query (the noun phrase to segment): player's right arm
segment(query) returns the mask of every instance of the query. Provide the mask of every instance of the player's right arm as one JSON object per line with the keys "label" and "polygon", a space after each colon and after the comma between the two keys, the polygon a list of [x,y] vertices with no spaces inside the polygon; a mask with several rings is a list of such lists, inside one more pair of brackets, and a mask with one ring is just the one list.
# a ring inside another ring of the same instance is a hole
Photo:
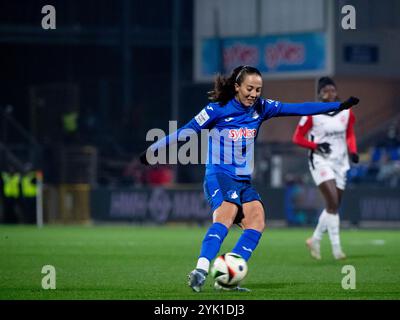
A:
{"label": "player's right arm", "polygon": [[193,135],[197,134],[203,129],[209,129],[214,125],[218,115],[217,105],[208,105],[202,110],[191,120],[183,126],[173,133],[157,141],[151,145],[143,152],[139,156],[141,163],[149,165],[148,158],[147,158],[149,151],[154,154],[158,150],[169,147],[169,145],[178,143],[182,137],[187,138]]}
{"label": "player's right arm", "polygon": [[306,136],[313,125],[312,116],[303,116],[300,120],[292,137],[292,142],[302,147],[314,150],[317,148],[317,144],[307,139]]}

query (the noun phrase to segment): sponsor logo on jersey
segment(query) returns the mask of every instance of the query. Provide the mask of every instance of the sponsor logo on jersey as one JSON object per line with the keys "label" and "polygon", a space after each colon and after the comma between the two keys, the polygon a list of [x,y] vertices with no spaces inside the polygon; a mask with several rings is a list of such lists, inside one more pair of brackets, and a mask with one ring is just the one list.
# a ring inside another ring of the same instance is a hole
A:
{"label": "sponsor logo on jersey", "polygon": [[240,128],[241,129],[230,129],[229,132],[229,137],[234,141],[236,141],[242,138],[248,139],[256,137],[257,129]]}
{"label": "sponsor logo on jersey", "polygon": [[206,109],[211,110],[213,111],[213,107],[211,106],[207,106]]}
{"label": "sponsor logo on jersey", "polygon": [[253,119],[255,119],[259,118],[259,113],[258,115],[257,111],[255,111],[252,116]]}
{"label": "sponsor logo on jersey", "polygon": [[325,132],[325,136],[327,137],[334,138],[340,138],[345,135],[345,131],[331,131],[329,132]]}
{"label": "sponsor logo on jersey", "polygon": [[195,119],[197,123],[201,126],[208,120],[210,119],[210,118],[207,112],[203,109],[199,114],[195,116]]}

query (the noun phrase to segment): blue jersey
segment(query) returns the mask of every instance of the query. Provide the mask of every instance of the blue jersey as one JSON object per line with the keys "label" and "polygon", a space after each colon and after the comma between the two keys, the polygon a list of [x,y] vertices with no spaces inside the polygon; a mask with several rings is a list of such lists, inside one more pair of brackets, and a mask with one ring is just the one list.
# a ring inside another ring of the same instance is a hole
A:
{"label": "blue jersey", "polygon": [[254,153],[254,144],[258,134],[262,122],[273,117],[297,115],[309,115],[325,113],[339,109],[340,102],[324,103],[316,102],[294,103],[283,103],[273,100],[260,98],[250,107],[246,107],[234,98],[225,105],[221,107],[220,103],[210,103],[189,122],[184,126],[179,129],[173,134],[162,139],[150,146],[153,151],[166,146],[171,142],[176,140],[181,134],[187,135],[188,131],[184,132],[182,131],[187,130],[198,133],[202,130],[208,130],[208,149],[206,165],[206,176],[218,173],[224,173],[237,180],[250,180],[253,169]]}

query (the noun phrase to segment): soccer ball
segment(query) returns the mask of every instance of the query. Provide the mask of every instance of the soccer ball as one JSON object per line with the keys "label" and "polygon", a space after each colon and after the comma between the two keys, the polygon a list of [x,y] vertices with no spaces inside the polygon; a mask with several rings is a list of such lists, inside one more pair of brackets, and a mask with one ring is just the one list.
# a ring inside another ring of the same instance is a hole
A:
{"label": "soccer ball", "polygon": [[247,263],[239,254],[231,253],[226,253],[216,258],[213,265],[211,269],[211,276],[215,279],[216,283],[222,287],[229,288],[235,287],[244,279],[247,274],[248,270]]}

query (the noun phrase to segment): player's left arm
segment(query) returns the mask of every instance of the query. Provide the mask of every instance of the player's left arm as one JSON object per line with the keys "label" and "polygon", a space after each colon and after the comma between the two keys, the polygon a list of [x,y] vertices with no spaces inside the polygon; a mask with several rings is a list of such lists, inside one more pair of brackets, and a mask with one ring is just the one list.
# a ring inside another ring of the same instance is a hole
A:
{"label": "player's left arm", "polygon": [[355,133],[354,129],[355,119],[356,121],[354,113],[350,109],[349,114],[349,118],[346,133],[346,141],[348,149],[351,159],[354,163],[358,163],[359,161],[359,157],[357,151],[357,147]]}
{"label": "player's left arm", "polygon": [[351,97],[343,102],[315,102],[293,103],[283,103],[278,101],[270,100],[264,100],[264,120],[272,117],[289,116],[306,115],[310,115],[323,114],[332,111],[340,111],[349,108],[359,103],[359,98]]}

